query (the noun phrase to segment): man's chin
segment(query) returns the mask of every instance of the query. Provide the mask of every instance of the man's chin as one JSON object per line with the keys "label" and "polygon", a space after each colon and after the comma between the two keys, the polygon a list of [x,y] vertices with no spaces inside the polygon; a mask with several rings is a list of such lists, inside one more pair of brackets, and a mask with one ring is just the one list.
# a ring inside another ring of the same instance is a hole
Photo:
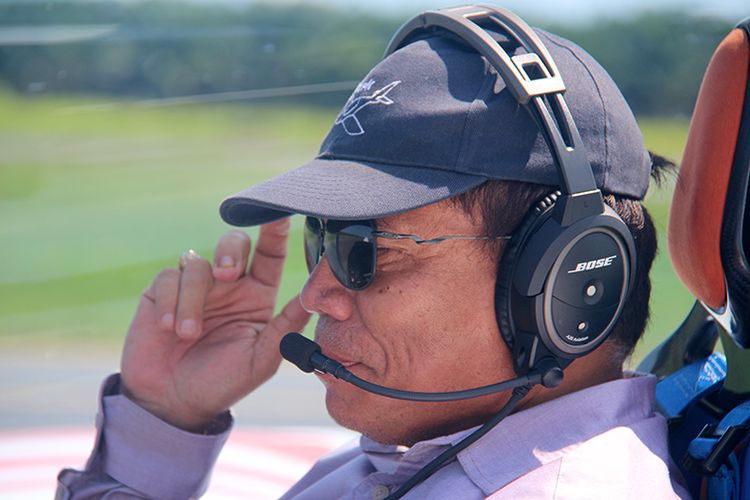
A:
{"label": "man's chin", "polygon": [[326,388],[326,407],[329,414],[334,421],[341,426],[368,436],[372,435],[371,420],[378,420],[377,415],[382,414],[382,410],[373,402],[374,396],[347,383],[329,376],[319,376]]}
{"label": "man's chin", "polygon": [[408,441],[408,412],[403,412],[402,404],[408,402],[402,402],[371,394],[337,379],[333,380],[326,384],[326,405],[328,413],[337,424],[343,427],[354,431],[382,444],[403,444]]}
{"label": "man's chin", "polygon": [[341,420],[345,420],[347,415],[351,417],[360,413],[363,407],[367,407],[365,400],[369,394],[362,390],[351,385],[328,374],[318,375],[318,377],[324,385],[326,390],[325,400],[327,409],[332,418],[338,423],[344,425]]}
{"label": "man's chin", "polygon": [[493,415],[497,408],[502,405],[493,400],[491,404],[468,403],[463,401],[440,403],[437,407],[429,404],[395,400],[367,392],[331,376],[319,375],[326,388],[326,405],[328,413],[338,425],[357,432],[381,444],[405,445],[410,446],[417,442],[452,433],[482,424]]}
{"label": "man's chin", "polygon": [[363,410],[363,406],[354,402],[349,402],[341,396],[338,392],[334,382],[323,380],[323,382],[326,387],[326,408],[331,418],[339,425],[345,428],[365,434],[359,415]]}

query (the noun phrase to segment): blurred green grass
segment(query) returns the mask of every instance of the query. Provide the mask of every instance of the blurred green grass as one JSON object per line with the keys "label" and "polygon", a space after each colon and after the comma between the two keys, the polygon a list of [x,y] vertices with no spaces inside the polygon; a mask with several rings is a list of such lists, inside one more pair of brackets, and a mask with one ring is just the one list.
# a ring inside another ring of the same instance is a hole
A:
{"label": "blurred green grass", "polygon": [[[681,323],[695,300],[685,288],[675,274],[669,260],[666,235],[669,207],[676,177],[670,174],[663,180],[661,187],[653,182],[646,197],[645,204],[654,220],[658,236],[658,253],[650,274],[652,285],[652,291],[650,304],[651,318],[645,334],[637,346],[632,358],[632,365],[636,363],[675,329]],[[689,122],[687,118],[649,118],[638,120],[647,148],[651,151],[666,157],[676,163],[680,161],[685,144]]]}
{"label": "blurred green grass", "polygon": [[[311,159],[335,116],[335,110],[279,104],[258,106],[224,104],[183,107],[154,108],[82,98],[60,97],[23,98],[0,90],[0,224],[0,339],[39,343],[90,340],[120,343],[140,293],[161,267],[174,265],[180,252],[190,247],[209,257],[215,241],[228,227],[219,219],[217,208],[223,197]],[[664,187],[651,190],[646,202],[658,225],[662,250],[651,274],[654,284],[651,326],[635,357],[640,357],[678,325],[692,301],[675,276],[668,262],[664,233],[672,184],[668,181]],[[650,149],[677,160],[685,143],[686,119],[649,119],[640,122]],[[280,292],[280,305],[297,293],[306,276],[301,250],[301,220],[294,221],[290,253]]]}
{"label": "blurred green grass", "polygon": [[[229,228],[218,218],[218,205],[225,196],[311,159],[335,115],[335,111],[279,105],[246,107],[229,105],[158,109],[121,105],[105,109],[95,100],[52,97],[28,99],[0,91],[0,167],[0,277],[0,337],[33,342],[87,338],[121,340],[140,292],[160,268],[174,265],[181,252],[189,247],[208,257],[218,237]],[[301,251],[300,221],[296,221],[290,256],[280,294],[282,300],[293,297],[306,277]]]}

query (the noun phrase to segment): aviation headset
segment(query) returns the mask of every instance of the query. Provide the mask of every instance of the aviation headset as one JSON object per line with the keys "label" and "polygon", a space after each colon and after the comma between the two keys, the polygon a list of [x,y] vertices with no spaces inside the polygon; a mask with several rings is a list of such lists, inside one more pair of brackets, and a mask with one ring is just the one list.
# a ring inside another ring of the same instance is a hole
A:
{"label": "aviation headset", "polygon": [[[438,33],[447,32],[458,37],[483,55],[504,81],[508,90],[529,113],[542,133],[550,150],[561,179],[560,190],[537,203],[521,223],[505,249],[499,268],[495,294],[496,315],[503,338],[511,350],[516,374],[523,375],[534,369],[542,372],[542,383],[551,388],[562,380],[562,369],[578,357],[588,354],[605,341],[620,315],[634,282],[636,265],[635,244],[629,229],[612,208],[606,205],[596,184],[580,135],[564,99],[565,86],[552,57],[532,28],[516,15],[504,9],[485,6],[465,6],[421,13],[403,25],[393,37],[385,52],[385,56],[419,39]],[[487,28],[501,31],[526,52],[512,56],[492,37]]]}

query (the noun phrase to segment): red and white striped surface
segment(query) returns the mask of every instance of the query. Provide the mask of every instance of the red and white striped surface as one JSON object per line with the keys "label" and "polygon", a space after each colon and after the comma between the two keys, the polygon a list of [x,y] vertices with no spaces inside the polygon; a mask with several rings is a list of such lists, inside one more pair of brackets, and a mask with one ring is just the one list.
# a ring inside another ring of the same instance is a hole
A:
{"label": "red and white striped surface", "polygon": [[[218,461],[208,491],[203,498],[211,500],[228,499],[268,499],[277,498],[308,470],[318,457],[354,438],[352,433],[334,428],[256,428],[235,428]],[[0,500],[48,499],[53,497],[56,485],[56,477],[60,469],[66,467],[82,468],[93,444],[94,431],[75,427],[63,428],[25,429],[0,431]]]}

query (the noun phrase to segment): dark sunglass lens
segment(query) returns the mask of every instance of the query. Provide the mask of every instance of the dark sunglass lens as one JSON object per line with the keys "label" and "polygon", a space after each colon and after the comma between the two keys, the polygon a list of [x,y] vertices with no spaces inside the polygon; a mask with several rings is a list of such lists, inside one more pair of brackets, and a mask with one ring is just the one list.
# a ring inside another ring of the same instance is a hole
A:
{"label": "dark sunglass lens", "polygon": [[323,240],[322,225],[320,220],[312,217],[307,217],[305,222],[304,231],[304,244],[305,256],[308,272],[311,272],[319,260],[322,252]]}
{"label": "dark sunglass lens", "polygon": [[375,269],[376,247],[375,240],[372,234],[372,228],[361,225],[352,225],[342,229],[337,233],[336,250],[336,259],[329,258],[333,270],[339,280],[348,288],[358,290],[366,288],[372,281]]}

